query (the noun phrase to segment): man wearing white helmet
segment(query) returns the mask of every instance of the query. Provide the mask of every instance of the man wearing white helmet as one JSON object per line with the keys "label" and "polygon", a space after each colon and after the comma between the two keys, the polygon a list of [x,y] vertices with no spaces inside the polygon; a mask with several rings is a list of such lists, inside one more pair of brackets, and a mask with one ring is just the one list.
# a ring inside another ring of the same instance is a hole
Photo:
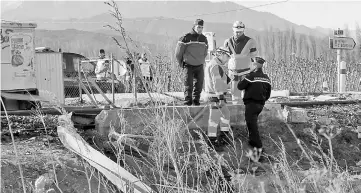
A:
{"label": "man wearing white helmet", "polygon": [[[208,138],[211,144],[216,147],[220,147],[222,142],[229,143],[231,138],[229,134],[230,128],[230,113],[226,105],[225,94],[227,91],[228,78],[222,67],[224,65],[229,61],[230,57],[230,52],[227,48],[221,47],[216,49],[215,55],[210,62],[207,63],[205,69],[205,91],[208,101],[210,105],[210,114],[208,124]],[[221,132],[217,135],[217,128],[220,127]]]}
{"label": "man wearing white helmet", "polygon": [[249,37],[244,34],[245,26],[242,22],[236,21],[233,25],[233,36],[225,40],[224,46],[230,50],[231,54],[231,58],[228,64],[229,74],[231,81],[231,89],[232,99],[233,103],[237,104],[241,102],[242,96],[242,91],[237,89],[237,85],[240,80],[241,76],[250,73],[250,69],[249,67],[254,58],[256,57],[257,53],[256,43],[255,40]]}

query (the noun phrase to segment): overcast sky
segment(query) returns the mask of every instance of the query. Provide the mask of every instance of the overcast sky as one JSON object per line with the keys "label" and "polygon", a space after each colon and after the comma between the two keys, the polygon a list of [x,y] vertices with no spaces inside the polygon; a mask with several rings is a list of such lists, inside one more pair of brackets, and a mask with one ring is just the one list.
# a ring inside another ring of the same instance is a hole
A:
{"label": "overcast sky", "polygon": [[[337,1],[317,0],[313,1],[307,0],[289,0],[289,1],[257,8],[253,8],[254,10],[261,11],[270,12],[280,17],[297,24],[302,25],[300,24],[310,27],[314,27],[318,26],[326,28],[343,28],[346,23],[350,29],[355,29],[355,23],[358,22],[361,28],[361,0],[347,1]],[[244,6],[249,7],[255,6],[272,2],[282,1],[283,0],[267,1],[260,1],[256,0],[251,2],[246,0],[233,0],[233,2],[236,2]]]}
{"label": "overcast sky", "polygon": [[[276,0],[272,1],[248,0],[230,0],[240,4],[247,7],[251,7],[270,3],[279,2],[281,3],[265,6],[263,7],[251,8],[258,11],[270,12],[280,17],[297,24],[312,27],[320,26],[320,27],[337,29],[335,28],[343,28],[347,23],[350,29],[355,29],[355,23],[358,22],[361,28],[361,0],[347,1],[336,1],[318,0],[314,1],[308,0]],[[1,2],[2,10],[11,8],[19,4],[22,0],[11,0],[11,2]],[[213,1],[223,1],[221,0],[210,0]]]}

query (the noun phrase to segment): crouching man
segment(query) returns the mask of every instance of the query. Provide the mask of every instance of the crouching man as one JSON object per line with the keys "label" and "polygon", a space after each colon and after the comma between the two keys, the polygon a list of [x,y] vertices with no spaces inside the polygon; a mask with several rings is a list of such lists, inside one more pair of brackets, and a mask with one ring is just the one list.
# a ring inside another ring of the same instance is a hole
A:
{"label": "crouching man", "polygon": [[[230,113],[226,105],[225,95],[227,91],[228,76],[227,76],[222,67],[222,66],[226,64],[230,58],[230,53],[228,49],[221,47],[216,49],[215,55],[210,62],[207,63],[205,69],[205,91],[210,107],[210,114],[208,124],[208,130],[207,134],[210,142],[215,148],[219,147],[225,142],[230,144]],[[218,127],[220,127],[221,132],[217,134]]]}
{"label": "crouching man", "polygon": [[269,77],[265,74],[263,72],[262,68],[265,61],[264,59],[259,57],[255,57],[255,61],[251,63],[250,68],[252,72],[241,79],[237,86],[238,90],[245,90],[243,101],[245,105],[245,118],[247,127],[249,134],[249,139],[248,144],[253,148],[257,148],[258,152],[263,152],[262,146],[262,142],[259,133],[257,120],[259,115],[262,111],[266,101],[270,98],[271,90],[271,83]]}

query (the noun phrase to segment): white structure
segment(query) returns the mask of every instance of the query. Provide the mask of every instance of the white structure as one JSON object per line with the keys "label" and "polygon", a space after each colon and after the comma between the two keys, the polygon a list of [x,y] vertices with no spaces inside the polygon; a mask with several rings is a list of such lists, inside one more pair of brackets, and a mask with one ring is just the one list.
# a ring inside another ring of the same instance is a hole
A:
{"label": "white structure", "polygon": [[36,60],[35,61],[36,82],[37,88],[39,92],[40,97],[47,98],[52,97],[52,96],[56,97],[57,102],[64,104],[65,101],[64,94],[63,59],[63,53],[59,52],[40,52],[35,55]]}

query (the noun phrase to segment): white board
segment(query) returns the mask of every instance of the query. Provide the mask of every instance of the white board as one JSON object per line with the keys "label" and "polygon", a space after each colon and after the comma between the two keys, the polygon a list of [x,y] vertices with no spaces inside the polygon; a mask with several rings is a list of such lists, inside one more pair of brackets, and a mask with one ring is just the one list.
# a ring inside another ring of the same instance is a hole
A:
{"label": "white board", "polygon": [[206,32],[202,33],[206,36],[208,43],[208,51],[215,51],[216,47],[215,34],[214,32]]}
{"label": "white board", "polygon": [[26,89],[36,88],[36,82],[34,68],[34,64],[35,60],[34,57],[35,53],[34,44],[34,28],[2,28],[1,31],[2,40],[1,47],[2,47],[1,54],[1,90],[5,90]]}

